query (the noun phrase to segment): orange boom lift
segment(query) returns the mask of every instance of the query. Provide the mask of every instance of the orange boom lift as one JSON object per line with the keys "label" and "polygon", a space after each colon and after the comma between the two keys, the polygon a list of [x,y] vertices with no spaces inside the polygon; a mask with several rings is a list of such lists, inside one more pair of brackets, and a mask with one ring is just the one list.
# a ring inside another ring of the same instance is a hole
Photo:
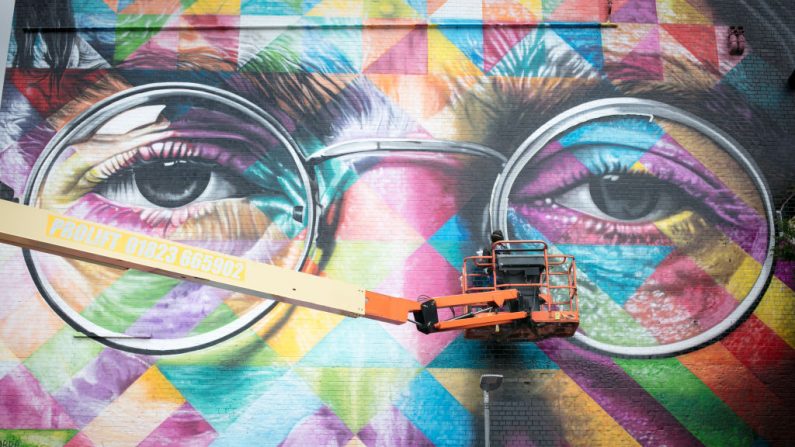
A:
{"label": "orange boom lift", "polygon": [[[0,242],[89,262],[154,273],[352,317],[362,317],[398,324],[410,321],[424,334],[463,329],[467,338],[535,341],[550,337],[566,337],[575,334],[579,321],[575,262],[573,256],[549,254],[547,244],[541,241],[499,241],[492,244],[490,255],[464,258],[461,278],[462,294],[431,298],[420,302],[361,289],[351,284],[190,246],[15,203],[8,187],[0,185],[5,200],[0,200]],[[453,315],[442,320],[439,310],[448,308]]]}

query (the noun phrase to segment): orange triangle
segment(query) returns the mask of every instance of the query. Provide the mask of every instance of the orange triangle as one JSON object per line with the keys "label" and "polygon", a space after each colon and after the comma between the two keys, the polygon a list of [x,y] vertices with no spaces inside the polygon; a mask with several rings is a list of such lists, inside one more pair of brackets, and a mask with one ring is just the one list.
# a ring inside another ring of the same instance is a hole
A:
{"label": "orange triangle", "polygon": [[117,12],[118,14],[118,0],[103,0],[103,1],[113,12]]}
{"label": "orange triangle", "polygon": [[427,15],[429,16],[433,15],[436,11],[446,4],[448,0],[428,0],[427,3]]}
{"label": "orange triangle", "polygon": [[133,15],[170,15],[175,13],[180,10],[182,6],[180,0],[161,0],[155,1],[139,0],[125,7],[124,10],[119,12],[120,14]]}
{"label": "orange triangle", "polygon": [[485,1],[483,4],[483,19],[484,23],[535,23],[542,19],[534,14],[518,1],[510,0],[498,0],[496,1]]}
{"label": "orange triangle", "polygon": [[545,17],[546,20],[557,21],[574,21],[578,22],[599,21],[601,17],[601,2],[590,0],[568,0],[561,3],[552,13],[550,17]]}
{"label": "orange triangle", "polygon": [[714,27],[710,26],[686,24],[663,24],[662,27],[681,45],[685,48],[700,62],[704,65],[717,71],[719,63],[716,45],[715,32]]}
{"label": "orange triangle", "polygon": [[367,78],[398,106],[418,121],[437,113],[447,106],[451,92],[449,82],[446,77],[430,75],[394,75],[366,74]]}

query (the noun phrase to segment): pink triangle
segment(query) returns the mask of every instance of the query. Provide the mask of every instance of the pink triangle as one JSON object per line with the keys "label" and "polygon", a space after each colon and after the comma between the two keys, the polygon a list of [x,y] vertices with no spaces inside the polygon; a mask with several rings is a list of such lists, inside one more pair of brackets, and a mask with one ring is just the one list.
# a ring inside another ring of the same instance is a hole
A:
{"label": "pink triangle", "polygon": [[164,421],[137,446],[140,447],[151,447],[173,445],[174,440],[179,440],[180,445],[189,445],[193,447],[203,447],[211,444],[217,436],[217,432],[213,428],[202,416],[202,415],[187,402],[173,413]]}
{"label": "pink triangle", "polygon": [[76,425],[60,406],[55,399],[44,390],[39,382],[24,365],[20,365],[15,369],[9,372],[0,381],[0,429],[75,429]]}
{"label": "pink triangle", "polygon": [[85,434],[81,433],[77,433],[64,447],[94,447],[93,442]]}
{"label": "pink triangle", "polygon": [[[460,293],[460,272],[451,266],[448,261],[430,245],[426,243],[408,257],[402,269],[397,270],[378,287],[379,292],[410,299],[414,299],[422,296],[434,297]],[[383,327],[397,342],[414,355],[422,365],[428,364],[458,336],[458,332],[450,332],[427,335],[421,333],[412,325],[405,324],[400,326],[383,323]],[[444,310],[440,312],[440,317],[447,318],[452,314],[448,311]]]}
{"label": "pink triangle", "polygon": [[511,49],[531,32],[533,28],[516,26],[517,27],[483,27],[483,34],[484,56],[484,71],[489,72]]}
{"label": "pink triangle", "polygon": [[392,74],[427,74],[428,63],[428,54],[427,29],[423,28],[418,28],[411,31],[396,44],[382,55],[365,69],[365,73]]}
{"label": "pink triangle", "polygon": [[660,54],[659,31],[657,27],[653,27],[647,35],[620,63],[618,73],[613,73],[610,78],[625,80],[662,80],[664,71]]}
{"label": "pink triangle", "polygon": [[407,160],[404,156],[396,155],[384,159],[371,169],[379,174],[368,176],[362,178],[391,208],[425,238],[429,238],[467,203],[473,194],[472,187],[464,185],[471,177],[469,170],[474,169],[455,159],[434,161],[430,160]]}
{"label": "pink triangle", "polygon": [[736,308],[738,303],[728,291],[720,285],[694,261],[682,252],[674,251],[659,264],[654,272],[624,305],[627,312],[642,325],[661,343],[670,343],[693,337],[714,326],[725,318]]}

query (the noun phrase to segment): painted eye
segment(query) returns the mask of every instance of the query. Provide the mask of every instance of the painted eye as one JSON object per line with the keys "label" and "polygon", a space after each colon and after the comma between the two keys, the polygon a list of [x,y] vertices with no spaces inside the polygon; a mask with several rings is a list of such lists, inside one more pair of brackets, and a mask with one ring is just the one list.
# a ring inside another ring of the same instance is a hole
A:
{"label": "painted eye", "polygon": [[161,160],[138,163],[114,175],[95,189],[97,193],[114,202],[144,208],[177,208],[192,204],[247,196],[254,193],[256,188],[237,175],[222,166],[197,159],[185,159],[181,160]]}
{"label": "painted eye", "polygon": [[579,211],[599,219],[615,222],[626,222],[630,223],[654,221],[672,215],[684,207],[688,203],[678,187],[650,176],[628,173],[596,176],[554,197],[554,202],[570,209]]}

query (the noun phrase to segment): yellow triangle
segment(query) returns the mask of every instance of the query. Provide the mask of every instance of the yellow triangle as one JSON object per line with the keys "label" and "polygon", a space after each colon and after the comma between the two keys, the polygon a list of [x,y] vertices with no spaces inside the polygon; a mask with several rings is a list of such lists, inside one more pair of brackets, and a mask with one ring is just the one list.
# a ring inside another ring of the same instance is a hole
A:
{"label": "yellow triangle", "polygon": [[279,304],[269,313],[268,317],[263,319],[261,323],[257,323],[253,328],[258,335],[264,339],[267,344],[285,360],[297,362],[334,328],[344,317],[326,312],[319,311],[297,306]]}
{"label": "yellow triangle", "polygon": [[522,5],[529,11],[537,18],[541,19],[543,12],[543,0],[517,0]]}
{"label": "yellow triangle", "polygon": [[395,18],[404,19],[415,19],[420,17],[416,10],[402,0],[364,0],[365,17],[372,19],[391,19]]}
{"label": "yellow triangle", "polygon": [[489,372],[484,370],[470,369],[446,368],[428,368],[427,371],[463,406],[472,413],[475,414],[482,410],[482,403],[483,395],[482,391],[478,386],[481,375]]}
{"label": "yellow triangle", "polygon": [[198,0],[182,13],[186,15],[240,15],[240,0]]}
{"label": "yellow triangle", "polygon": [[657,13],[658,23],[697,24],[706,24],[711,25],[710,20],[703,15],[685,0],[657,0]]}
{"label": "yellow triangle", "polygon": [[363,10],[363,0],[324,0],[313,7],[309,12],[304,15],[308,16],[337,17],[361,17]]}
{"label": "yellow triangle", "polygon": [[483,72],[456,46],[444,36],[442,32],[436,29],[428,29],[428,72],[432,74],[441,74],[449,76],[483,76]]}
{"label": "yellow triangle", "polygon": [[644,173],[648,171],[646,167],[641,163],[638,161],[630,167],[629,171],[632,172]]}
{"label": "yellow triangle", "polygon": [[355,436],[349,440],[345,445],[345,447],[366,447],[366,444],[357,436]]}

